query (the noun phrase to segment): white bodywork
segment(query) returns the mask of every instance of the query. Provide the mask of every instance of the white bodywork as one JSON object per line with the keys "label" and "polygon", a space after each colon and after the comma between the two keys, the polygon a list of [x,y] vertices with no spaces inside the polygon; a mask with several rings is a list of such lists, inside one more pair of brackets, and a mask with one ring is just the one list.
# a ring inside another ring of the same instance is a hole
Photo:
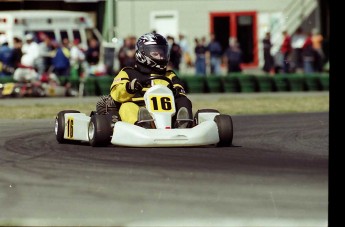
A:
{"label": "white bodywork", "polygon": [[115,124],[113,136],[110,142],[115,145],[138,147],[156,147],[191,146],[197,146],[215,144],[219,142],[218,129],[216,123],[212,121],[203,122],[203,123],[192,128],[184,129],[147,129],[134,125],[124,122],[119,122]]}
{"label": "white bodywork", "polygon": [[89,141],[88,132],[89,123],[91,118],[85,114],[83,113],[66,113],[65,116],[65,122],[64,139],[75,140],[85,141]]}
{"label": "white bodywork", "polygon": [[[199,121],[195,127],[183,129],[171,128],[172,123],[170,118],[176,113],[175,106],[174,97],[170,89],[162,85],[155,85],[146,91],[144,98],[146,106],[153,118],[157,129],[147,129],[125,122],[119,121],[114,124],[113,133],[111,140],[111,144],[120,146],[139,147],[168,147],[191,146],[200,146],[216,144],[219,142],[219,134],[217,125],[213,118],[220,113],[210,112],[199,113],[198,117]],[[91,118],[83,113],[65,113],[65,127],[64,138],[67,139],[85,141],[89,141],[88,130],[89,123]]]}

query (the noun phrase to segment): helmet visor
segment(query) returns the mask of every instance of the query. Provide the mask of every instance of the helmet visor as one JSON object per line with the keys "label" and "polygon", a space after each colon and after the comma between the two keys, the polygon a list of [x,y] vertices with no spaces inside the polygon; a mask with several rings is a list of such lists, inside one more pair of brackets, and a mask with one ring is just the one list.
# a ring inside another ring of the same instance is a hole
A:
{"label": "helmet visor", "polygon": [[163,61],[167,61],[169,57],[168,50],[168,46],[162,45],[149,45],[144,47],[144,51],[146,55],[147,56],[154,60]]}

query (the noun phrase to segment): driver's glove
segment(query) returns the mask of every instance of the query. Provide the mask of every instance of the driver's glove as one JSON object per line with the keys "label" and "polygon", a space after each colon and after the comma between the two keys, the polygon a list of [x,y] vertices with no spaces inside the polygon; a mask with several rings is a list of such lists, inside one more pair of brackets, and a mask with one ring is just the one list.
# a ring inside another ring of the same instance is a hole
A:
{"label": "driver's glove", "polygon": [[174,87],[173,92],[175,97],[177,97],[181,95],[185,95],[186,94],[185,90],[181,87]]}
{"label": "driver's glove", "polygon": [[143,87],[139,81],[138,82],[138,78],[137,80],[136,78],[132,80],[128,82],[127,81],[126,88],[127,92],[131,94],[135,94],[136,92],[141,91]]}

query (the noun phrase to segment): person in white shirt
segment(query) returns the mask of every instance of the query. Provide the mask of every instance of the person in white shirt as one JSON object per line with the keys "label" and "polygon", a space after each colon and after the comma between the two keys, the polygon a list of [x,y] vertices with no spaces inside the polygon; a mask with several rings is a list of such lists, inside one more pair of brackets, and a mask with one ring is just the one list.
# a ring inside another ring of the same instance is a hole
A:
{"label": "person in white shirt", "polygon": [[29,65],[25,65],[28,66],[35,67],[35,61],[39,56],[40,51],[39,46],[34,40],[34,36],[30,33],[25,36],[26,43],[24,45],[23,43],[22,50],[23,55],[30,56],[25,58],[30,59],[30,61],[26,61],[26,64],[31,64]]}
{"label": "person in white shirt", "polygon": [[79,39],[75,39],[70,50],[70,61],[71,67],[76,69],[79,77],[84,77],[88,75],[88,63],[87,63],[85,54],[84,50],[80,47],[80,43]]}
{"label": "person in white shirt", "polygon": [[25,82],[29,82],[33,81],[38,80],[39,76],[36,70],[35,63],[39,56],[39,47],[37,43],[32,39],[34,39],[33,35],[29,33],[25,37],[26,42],[22,47],[22,52],[23,54],[21,58],[21,66],[16,69],[14,73],[13,77],[15,81]]}
{"label": "person in white shirt", "polygon": [[307,36],[304,33],[302,28],[300,26],[296,31],[291,38],[292,54],[292,70],[295,72],[303,72],[303,55],[302,57],[303,46],[305,42]]}

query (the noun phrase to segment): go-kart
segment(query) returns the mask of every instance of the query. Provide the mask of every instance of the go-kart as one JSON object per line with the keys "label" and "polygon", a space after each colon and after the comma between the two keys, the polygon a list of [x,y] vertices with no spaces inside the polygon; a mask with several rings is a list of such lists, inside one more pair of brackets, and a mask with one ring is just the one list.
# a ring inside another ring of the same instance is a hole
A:
{"label": "go-kart", "polygon": [[59,143],[68,143],[74,141],[88,142],[92,146],[106,146],[110,145],[134,147],[173,147],[196,146],[214,145],[219,146],[231,146],[233,138],[233,124],[230,115],[220,114],[218,110],[210,109],[200,109],[194,114],[193,125],[189,128],[173,128],[172,116],[175,116],[175,101],[172,82],[168,78],[155,76],[147,79],[150,82],[157,79],[167,81],[170,85],[154,85],[147,90],[144,96],[145,105],[152,117],[154,122],[155,128],[148,129],[122,121],[119,115],[117,106],[110,103],[113,101],[110,96],[102,97],[96,106],[96,111],[91,111],[90,116],[75,110],[67,110],[61,111],[57,114],[55,122],[55,130],[56,138]]}
{"label": "go-kart", "polygon": [[1,98],[12,97],[44,97],[46,96],[46,92],[44,88],[40,82],[36,82],[10,82],[2,84],[0,84],[0,96]]}
{"label": "go-kart", "polygon": [[10,82],[2,84],[0,82],[0,98],[15,97],[64,97],[77,96],[77,92],[70,88],[71,87],[63,86],[51,83],[43,83],[40,81],[35,81],[33,82]]}

